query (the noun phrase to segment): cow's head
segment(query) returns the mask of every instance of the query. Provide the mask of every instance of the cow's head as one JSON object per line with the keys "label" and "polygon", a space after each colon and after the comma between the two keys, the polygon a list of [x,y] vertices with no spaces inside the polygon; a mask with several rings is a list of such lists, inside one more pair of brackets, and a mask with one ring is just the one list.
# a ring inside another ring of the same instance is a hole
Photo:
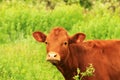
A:
{"label": "cow's head", "polygon": [[46,44],[47,52],[47,58],[46,56],[47,61],[49,61],[54,64],[57,64],[63,61],[65,61],[70,54],[69,51],[69,45],[74,43],[78,43],[78,44],[82,42],[85,38],[85,34],[81,33],[78,33],[74,35],[71,37],[69,37],[66,30],[62,28],[55,28],[46,36],[44,33],[40,32],[35,32],[34,31],[33,36],[38,42],[42,42]]}

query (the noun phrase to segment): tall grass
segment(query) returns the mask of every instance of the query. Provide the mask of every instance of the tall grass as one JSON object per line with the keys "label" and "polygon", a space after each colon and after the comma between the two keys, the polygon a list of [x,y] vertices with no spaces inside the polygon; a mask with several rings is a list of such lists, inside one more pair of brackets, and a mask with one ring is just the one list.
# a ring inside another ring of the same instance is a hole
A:
{"label": "tall grass", "polygon": [[[1,43],[9,42],[11,41],[15,41],[17,39],[26,38],[29,34],[30,36],[32,32],[36,30],[47,31],[53,27],[56,26],[63,26],[68,29],[72,29],[71,28],[75,22],[76,23],[78,19],[81,19],[81,11],[78,11],[76,10],[81,8],[77,7],[79,6],[73,6],[77,9],[73,9],[72,10],[72,6],[66,7],[68,6],[62,7],[63,6],[56,7],[58,8],[53,11],[48,11],[45,9],[44,9],[42,4],[39,5],[27,4],[17,1],[19,2],[14,2],[4,3],[0,4],[1,8],[0,6],[1,13],[0,11],[0,23],[1,21],[0,30],[0,39]],[[66,11],[67,9],[68,11],[68,12]],[[74,13],[76,11],[78,12]]]}
{"label": "tall grass", "polygon": [[115,12],[114,13],[108,10],[107,10],[106,6],[98,6],[99,4],[94,5],[93,9],[90,11],[88,11],[84,9],[78,5],[67,5],[67,6],[63,4],[58,5],[55,9],[51,11],[45,9],[44,4],[39,4],[33,5],[35,4],[29,3],[29,4],[22,1],[13,1],[9,2],[5,1],[1,3],[0,4],[0,43],[4,43],[14,41],[17,39],[21,39],[26,38],[31,35],[33,31],[38,30],[43,31],[47,33],[50,29],[56,26],[62,26],[65,28],[69,31],[73,31],[69,33],[81,32],[79,31],[84,32],[87,34],[87,38],[90,39],[103,39],[120,38],[119,34],[119,25],[120,27],[119,18],[119,9]]}
{"label": "tall grass", "polygon": [[45,46],[41,44],[40,45],[36,44],[33,40],[27,40],[23,39],[25,40],[14,43],[4,44],[0,45],[0,80],[53,80],[51,79],[58,80],[63,80],[63,78],[61,74],[60,74],[56,68],[49,63],[45,61],[46,57],[45,50]]}

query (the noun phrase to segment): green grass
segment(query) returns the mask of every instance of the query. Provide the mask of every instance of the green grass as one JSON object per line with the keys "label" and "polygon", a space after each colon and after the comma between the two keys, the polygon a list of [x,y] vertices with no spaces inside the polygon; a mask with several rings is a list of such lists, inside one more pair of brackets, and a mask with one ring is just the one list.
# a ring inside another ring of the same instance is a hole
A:
{"label": "green grass", "polygon": [[44,32],[48,34],[49,30],[56,26],[62,26],[72,33],[72,34],[78,32],[85,32],[83,33],[87,34],[87,39],[111,39],[116,38],[120,39],[119,32],[120,27],[119,16],[119,8],[116,9],[116,13],[115,11],[114,13],[109,10],[108,10],[106,6],[101,6],[99,2],[98,4],[94,5],[92,10],[88,11],[82,8],[81,6],[77,5],[65,5],[61,3],[60,5],[56,6],[54,10],[53,11],[47,10],[45,9],[44,4],[40,4],[36,5],[30,3],[26,3],[22,1],[18,1],[8,2],[5,1],[0,3],[0,44],[4,43],[8,43],[12,41],[12,42],[17,40],[26,38],[31,35],[33,31],[39,30]]}
{"label": "green grass", "polygon": [[35,44],[35,41],[23,40],[24,41],[19,41],[15,43],[4,44],[0,45],[0,80],[54,80],[52,79],[57,80],[64,80],[60,72],[52,65],[48,62],[46,61],[46,57],[45,46],[42,44],[37,43],[37,41]]}

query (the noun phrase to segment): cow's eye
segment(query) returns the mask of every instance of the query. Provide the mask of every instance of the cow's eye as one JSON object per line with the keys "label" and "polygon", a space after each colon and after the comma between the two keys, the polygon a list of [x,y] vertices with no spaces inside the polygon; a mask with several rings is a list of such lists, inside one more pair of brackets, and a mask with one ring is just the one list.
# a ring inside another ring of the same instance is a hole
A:
{"label": "cow's eye", "polygon": [[65,45],[67,45],[69,43],[65,41],[64,44]]}

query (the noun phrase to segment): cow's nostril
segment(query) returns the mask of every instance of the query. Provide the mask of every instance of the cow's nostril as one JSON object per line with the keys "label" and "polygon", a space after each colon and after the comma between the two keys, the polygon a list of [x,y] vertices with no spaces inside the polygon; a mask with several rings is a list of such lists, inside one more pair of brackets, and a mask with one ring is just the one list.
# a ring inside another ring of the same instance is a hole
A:
{"label": "cow's nostril", "polygon": [[50,54],[48,54],[48,57],[50,57]]}
{"label": "cow's nostril", "polygon": [[56,54],[53,56],[56,57],[58,55]]}
{"label": "cow's nostril", "polygon": [[57,57],[57,54],[48,54],[48,57],[53,58]]}

